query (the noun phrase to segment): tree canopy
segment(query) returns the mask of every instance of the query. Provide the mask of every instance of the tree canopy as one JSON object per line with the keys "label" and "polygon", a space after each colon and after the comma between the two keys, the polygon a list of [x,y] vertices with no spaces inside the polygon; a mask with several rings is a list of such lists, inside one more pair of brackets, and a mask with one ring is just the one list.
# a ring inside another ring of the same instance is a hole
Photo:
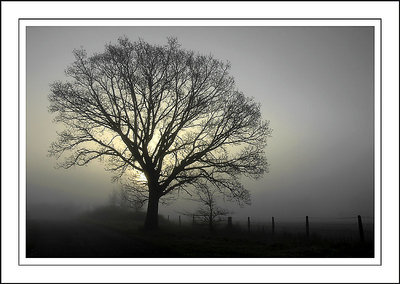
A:
{"label": "tree canopy", "polygon": [[249,202],[249,193],[240,182],[240,176],[259,178],[266,171],[268,166],[264,151],[270,131],[268,122],[262,119],[260,105],[237,89],[233,77],[229,75],[230,64],[216,59],[210,55],[206,56],[182,48],[175,38],[169,38],[166,45],[154,45],[141,40],[133,42],[121,37],[117,44],[106,44],[104,52],[90,56],[82,49],[74,50],[75,61],[65,70],[69,80],[65,82],[57,81],[52,84],[49,96],[50,105],[49,110],[56,114],[55,121],[66,126],[49,149],[49,154],[61,159],[60,166],[67,168],[75,165],[82,166],[96,159],[104,160],[107,170],[115,172],[115,179],[122,179],[133,184],[144,174],[143,186],[136,187],[143,197],[148,198],[148,211],[158,211],[158,199],[172,191],[183,190],[189,192],[204,184],[208,183],[240,202]]}

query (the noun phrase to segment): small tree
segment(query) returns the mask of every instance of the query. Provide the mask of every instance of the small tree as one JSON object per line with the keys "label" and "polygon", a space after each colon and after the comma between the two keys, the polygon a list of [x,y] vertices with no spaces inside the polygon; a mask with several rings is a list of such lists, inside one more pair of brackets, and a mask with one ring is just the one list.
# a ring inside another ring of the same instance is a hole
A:
{"label": "small tree", "polygon": [[[196,192],[196,196],[193,200],[201,204],[200,208],[196,210],[195,215],[200,217],[203,223],[208,224],[209,230],[214,232],[215,223],[219,221],[220,218],[229,214],[229,211],[225,209],[218,206],[217,201],[220,192],[213,188],[213,189],[205,185],[199,187]],[[250,203],[249,197],[245,200],[240,200],[248,204]]]}
{"label": "small tree", "polygon": [[143,207],[146,201],[146,199],[142,197],[143,196],[137,194],[137,191],[125,186],[120,187],[122,188],[116,189],[115,189],[110,193],[109,198],[110,205],[119,207],[132,209],[136,212],[140,211]]}
{"label": "small tree", "polygon": [[[262,119],[259,105],[236,89],[234,80],[229,74],[230,65],[213,58],[182,49],[176,39],[169,39],[165,46],[152,45],[141,40],[132,43],[126,38],[120,38],[117,44],[107,44],[103,53],[88,56],[84,50],[74,50],[75,60],[67,70],[68,82],[54,82],[51,86],[49,110],[56,114],[55,121],[66,126],[48,152],[57,158],[66,155],[60,166],[67,168],[75,165],[82,166],[96,159],[104,160],[107,170],[115,172],[115,178],[137,190],[141,194],[145,193],[147,201],[146,229],[153,229],[158,227],[158,207],[160,198],[175,190],[196,191],[197,184],[208,182],[237,200],[246,199],[249,193],[239,181],[241,175],[258,179],[267,169],[267,162],[263,152],[270,130],[267,122]],[[136,186],[141,178],[144,184]]]}

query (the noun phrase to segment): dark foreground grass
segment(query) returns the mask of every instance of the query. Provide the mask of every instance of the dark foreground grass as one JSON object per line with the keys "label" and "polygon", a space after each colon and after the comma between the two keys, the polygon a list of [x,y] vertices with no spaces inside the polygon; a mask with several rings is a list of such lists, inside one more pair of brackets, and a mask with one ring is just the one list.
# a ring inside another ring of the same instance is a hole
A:
{"label": "dark foreground grass", "polygon": [[373,247],[372,243],[361,243],[356,241],[346,240],[335,240],[323,238],[316,235],[306,238],[304,236],[293,234],[278,234],[273,237],[270,235],[259,233],[249,233],[233,229],[231,230],[223,229],[213,232],[209,232],[204,228],[196,228],[172,226],[170,227],[161,227],[159,231],[155,232],[145,232],[139,229],[128,233],[133,237],[138,239],[148,246],[161,251],[169,250],[169,257],[193,257],[200,258],[207,257],[230,258],[234,257],[241,258],[265,258],[269,257],[292,258],[334,258],[373,257]]}
{"label": "dark foreground grass", "polygon": [[83,215],[78,219],[67,221],[28,221],[27,240],[27,257],[120,257],[203,258],[358,258],[373,257],[373,241],[369,240],[363,243],[353,239],[340,238],[328,239],[313,233],[308,239],[304,235],[292,233],[280,233],[273,235],[261,232],[252,232],[242,231],[235,227],[230,229],[222,226],[210,233],[205,226],[180,226],[168,222],[160,216],[160,230],[149,232],[143,230],[142,226],[144,217],[144,213],[136,213],[118,208],[105,207]]}

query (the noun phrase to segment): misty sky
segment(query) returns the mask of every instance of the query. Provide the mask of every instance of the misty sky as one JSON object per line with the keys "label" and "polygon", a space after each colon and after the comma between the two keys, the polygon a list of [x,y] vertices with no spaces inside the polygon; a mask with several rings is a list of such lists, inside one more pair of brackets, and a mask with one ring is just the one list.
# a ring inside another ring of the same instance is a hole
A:
{"label": "misty sky", "polygon": [[[373,216],[373,122],[373,27],[27,27],[27,183],[28,203],[53,202],[70,202],[85,206],[93,206],[106,202],[111,191],[119,185],[110,182],[111,173],[105,172],[101,163],[93,163],[86,167],[78,167],[67,170],[54,168],[57,160],[47,157],[47,151],[60,127],[51,122],[53,117],[47,110],[48,104],[49,84],[57,80],[66,80],[64,69],[75,60],[71,52],[75,48],[85,47],[89,54],[103,51],[105,43],[117,41],[118,37],[126,35],[132,42],[140,38],[151,43],[165,44],[168,36],[177,37],[183,48],[213,55],[217,59],[231,61],[231,75],[235,78],[238,89],[261,103],[263,118],[269,120],[273,132],[266,150],[271,171],[258,181],[243,180],[252,195],[252,206],[241,208],[229,205],[239,219],[249,215],[258,220],[268,219],[272,216],[285,219],[306,216]],[[161,213],[173,215],[175,211],[188,209],[188,201],[178,201],[160,209]]]}

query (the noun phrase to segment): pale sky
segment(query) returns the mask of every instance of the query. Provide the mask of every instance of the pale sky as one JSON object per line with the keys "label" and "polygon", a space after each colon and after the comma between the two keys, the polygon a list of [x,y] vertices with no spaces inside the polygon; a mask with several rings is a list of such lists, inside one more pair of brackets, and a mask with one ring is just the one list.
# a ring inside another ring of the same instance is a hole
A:
{"label": "pale sky", "polygon": [[[286,219],[306,216],[372,216],[374,187],[373,134],[373,78],[373,27],[27,27],[27,190],[29,202],[72,202],[84,205],[96,205],[107,201],[109,194],[116,185],[110,182],[111,174],[104,171],[101,164],[95,163],[83,168],[79,167],[67,170],[53,168],[57,161],[46,156],[50,144],[55,138],[58,127],[52,121],[52,116],[47,110],[48,104],[49,84],[57,80],[66,80],[64,70],[73,60],[72,49],[83,47],[90,53],[103,51],[105,43],[115,43],[118,37],[126,35],[132,42],[140,38],[151,43],[165,44],[168,36],[177,37],[183,48],[205,54],[211,54],[217,59],[230,61],[232,66],[231,73],[236,81],[237,89],[261,103],[263,118],[269,120],[273,132],[266,150],[271,171],[258,181],[243,180],[252,195],[252,205],[242,208],[230,205],[238,219],[250,216],[257,220],[269,219],[271,215]],[[188,207],[187,201],[178,201],[160,209],[161,213],[170,214]]]}

